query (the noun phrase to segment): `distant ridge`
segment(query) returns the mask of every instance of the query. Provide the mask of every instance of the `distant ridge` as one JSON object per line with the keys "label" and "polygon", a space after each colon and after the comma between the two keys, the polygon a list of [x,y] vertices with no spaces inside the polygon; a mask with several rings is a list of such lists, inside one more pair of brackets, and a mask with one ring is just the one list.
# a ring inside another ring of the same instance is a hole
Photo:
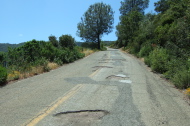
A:
{"label": "distant ridge", "polygon": [[8,47],[15,48],[19,47],[23,45],[24,45],[24,43],[14,44],[4,43],[0,43],[0,52],[8,52]]}

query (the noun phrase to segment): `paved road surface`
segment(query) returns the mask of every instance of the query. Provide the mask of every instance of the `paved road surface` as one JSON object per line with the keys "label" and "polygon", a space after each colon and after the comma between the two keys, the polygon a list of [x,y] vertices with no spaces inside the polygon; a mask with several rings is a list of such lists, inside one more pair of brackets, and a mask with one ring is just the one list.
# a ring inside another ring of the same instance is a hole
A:
{"label": "paved road surface", "polygon": [[156,75],[149,71],[147,67],[142,62],[131,56],[114,49],[109,49],[106,51],[98,52],[86,58],[64,66],[56,70],[11,84],[0,89],[0,126],[31,126],[35,125],[40,126],[190,126],[190,107],[183,99],[183,95],[171,85],[167,83]]}

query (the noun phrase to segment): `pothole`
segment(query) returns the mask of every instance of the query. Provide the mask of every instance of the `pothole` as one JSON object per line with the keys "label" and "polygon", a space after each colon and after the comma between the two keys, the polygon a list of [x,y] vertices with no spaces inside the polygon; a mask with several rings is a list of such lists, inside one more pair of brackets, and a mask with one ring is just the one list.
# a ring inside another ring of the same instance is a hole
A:
{"label": "pothole", "polygon": [[103,59],[100,61],[126,61],[126,59],[121,59],[123,58],[119,59]]}
{"label": "pothole", "polygon": [[114,61],[126,61],[126,59],[111,59]]}
{"label": "pothole", "polygon": [[112,75],[105,78],[107,79],[126,79],[130,77],[128,76],[123,74],[120,74],[116,75]]}
{"label": "pothole", "polygon": [[97,69],[102,68],[112,68],[114,67],[106,66],[95,66],[91,68],[99,68]]}
{"label": "pothole", "polygon": [[105,116],[109,114],[109,112],[105,110],[82,110],[78,111],[73,111],[61,112],[54,115],[55,118],[56,116],[56,120],[60,123],[64,125],[68,125],[72,123],[72,125],[77,125],[81,126],[88,125],[93,122],[96,121],[100,120]]}
{"label": "pothole", "polygon": [[130,78],[129,75],[119,74],[117,75],[112,75],[105,78],[108,79],[109,79],[113,81],[118,81],[122,83],[124,83],[131,84],[132,82],[132,81],[128,79]]}

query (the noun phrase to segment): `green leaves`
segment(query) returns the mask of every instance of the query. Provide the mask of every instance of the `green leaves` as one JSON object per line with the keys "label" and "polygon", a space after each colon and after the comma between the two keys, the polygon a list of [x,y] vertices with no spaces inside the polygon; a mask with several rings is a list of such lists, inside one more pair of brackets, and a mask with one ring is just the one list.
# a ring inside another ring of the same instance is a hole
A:
{"label": "green leaves", "polygon": [[102,3],[96,3],[92,5],[91,5],[87,11],[86,11],[81,19],[81,22],[79,22],[77,28],[78,28],[77,35],[83,39],[81,40],[85,40],[89,42],[98,42],[98,47],[100,50],[100,41],[101,37],[105,34],[110,34],[108,33],[112,32],[114,20],[114,13],[110,5],[109,5]]}
{"label": "green leaves", "polygon": [[126,15],[131,12],[134,11],[136,11],[142,14],[143,14],[145,9],[148,7],[149,1],[150,0],[124,0],[124,2],[121,2],[120,12],[122,16]]}
{"label": "green leaves", "polygon": [[59,44],[56,37],[52,35],[48,37],[50,42],[51,42],[53,46],[58,47],[59,47]]}
{"label": "green leaves", "polygon": [[4,84],[5,84],[7,77],[7,72],[6,68],[5,68],[1,66],[0,67],[0,86]]}
{"label": "green leaves", "polygon": [[59,37],[59,43],[61,47],[63,47],[73,49],[75,45],[75,41],[73,37],[69,35],[63,35]]}

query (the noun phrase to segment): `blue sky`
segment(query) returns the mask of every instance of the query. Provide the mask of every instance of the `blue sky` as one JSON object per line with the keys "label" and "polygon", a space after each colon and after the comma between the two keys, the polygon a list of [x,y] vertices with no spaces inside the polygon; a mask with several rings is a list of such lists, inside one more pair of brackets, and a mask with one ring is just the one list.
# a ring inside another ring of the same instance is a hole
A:
{"label": "blue sky", "polygon": [[[77,29],[77,25],[80,21],[81,17],[91,4],[99,2],[103,2],[110,5],[115,12],[114,17],[114,28],[113,32],[108,35],[103,36],[102,40],[113,40],[111,41],[117,40],[115,33],[116,30],[115,27],[118,24],[120,15],[119,10],[121,4],[120,3],[121,0],[0,0],[0,43],[9,43],[13,44],[18,43],[29,41],[33,39],[39,40],[43,40],[47,41],[49,35],[54,35],[58,38],[60,36],[64,34],[69,34],[74,37],[77,42],[82,40],[76,34]],[[154,12],[154,2],[159,0],[150,0],[149,8],[145,10],[145,13],[150,12]]]}

